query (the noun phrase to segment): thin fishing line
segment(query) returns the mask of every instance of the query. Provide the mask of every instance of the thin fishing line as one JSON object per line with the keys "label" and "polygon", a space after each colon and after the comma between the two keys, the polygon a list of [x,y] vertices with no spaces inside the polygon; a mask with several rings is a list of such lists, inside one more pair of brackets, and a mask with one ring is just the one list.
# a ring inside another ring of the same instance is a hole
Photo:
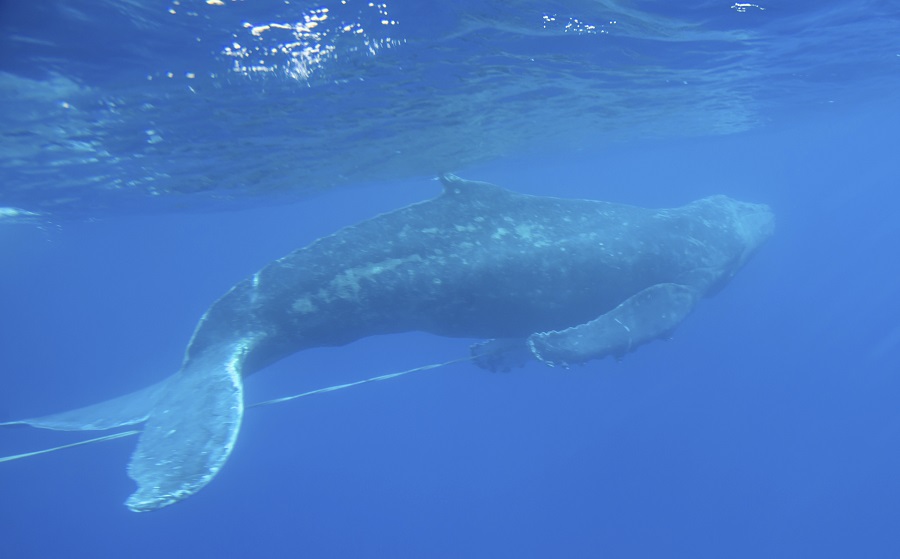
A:
{"label": "thin fishing line", "polygon": [[139,434],[140,430],[132,430],[82,441],[46,449],[10,456],[0,457],[0,463],[39,455],[75,447],[126,437]]}
{"label": "thin fishing line", "polygon": [[336,385],[318,389],[294,395],[267,400],[248,405],[247,409],[281,403],[316,394],[334,391],[372,382],[386,380],[417,372],[422,372],[454,364],[470,361],[474,357],[466,357],[458,359],[436,364],[427,365],[399,372],[391,373],[344,384]]}

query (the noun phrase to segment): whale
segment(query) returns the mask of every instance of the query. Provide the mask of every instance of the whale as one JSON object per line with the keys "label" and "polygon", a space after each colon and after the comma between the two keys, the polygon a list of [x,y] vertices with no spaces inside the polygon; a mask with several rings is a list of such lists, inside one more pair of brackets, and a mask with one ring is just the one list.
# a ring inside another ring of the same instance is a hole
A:
{"label": "whale", "polygon": [[242,379],[289,355],[309,348],[342,346],[369,336],[416,331],[442,336],[480,340],[471,347],[471,361],[487,370],[507,370],[530,361],[564,369],[607,357],[619,359],[643,345],[669,336],[702,299],[719,291],[774,232],[774,215],[768,206],[715,195],[675,208],[651,209],[609,202],[521,194],[498,186],[445,174],[439,177],[443,190],[438,196],[366,220],[319,239],[276,260],[235,285],[205,311],[189,341],[181,368],[173,375],[145,389],[90,406],[46,416],[3,423],[59,430],[102,430],[143,423],[127,472],[138,486],[125,505],[138,513],[160,509],[193,495],[208,484],[222,468],[234,448],[245,409]]}

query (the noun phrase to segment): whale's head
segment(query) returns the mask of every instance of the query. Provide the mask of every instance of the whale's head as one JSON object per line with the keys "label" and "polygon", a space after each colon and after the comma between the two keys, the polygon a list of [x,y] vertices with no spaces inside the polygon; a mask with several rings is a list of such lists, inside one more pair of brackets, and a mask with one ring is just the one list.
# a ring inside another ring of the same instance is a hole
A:
{"label": "whale's head", "polygon": [[774,234],[775,224],[774,215],[768,205],[739,201],[723,195],[716,195],[698,200],[684,207],[681,225],[690,230],[689,236],[694,239],[699,248],[696,255],[701,264],[700,268],[715,271],[711,274],[708,294],[716,293],[758,250]]}
{"label": "whale's head", "polygon": [[740,254],[736,263],[735,269],[739,269],[773,234],[775,229],[775,217],[768,205],[744,202],[724,197],[723,206],[731,215],[731,225],[733,233],[737,241],[743,249]]}

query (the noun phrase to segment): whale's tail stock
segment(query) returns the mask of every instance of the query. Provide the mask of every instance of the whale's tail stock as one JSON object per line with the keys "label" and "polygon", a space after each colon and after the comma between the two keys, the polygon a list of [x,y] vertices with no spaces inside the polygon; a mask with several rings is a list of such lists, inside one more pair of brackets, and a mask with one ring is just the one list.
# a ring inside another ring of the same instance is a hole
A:
{"label": "whale's tail stock", "polygon": [[1,423],[0,426],[23,425],[52,430],[103,430],[144,423],[139,440],[128,467],[129,476],[136,481],[138,488],[125,503],[131,510],[139,512],[155,510],[177,502],[197,492],[215,476],[229,456],[237,437],[244,410],[241,367],[250,345],[249,340],[205,348],[199,356],[189,359],[178,373],[161,382],[141,390],[97,404],[61,413],[30,419]]}

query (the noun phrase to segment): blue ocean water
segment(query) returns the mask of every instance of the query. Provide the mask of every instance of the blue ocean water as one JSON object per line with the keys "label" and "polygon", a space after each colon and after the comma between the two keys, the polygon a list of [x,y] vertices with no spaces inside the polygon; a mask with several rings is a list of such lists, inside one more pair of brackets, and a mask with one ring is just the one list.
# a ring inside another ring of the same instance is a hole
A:
{"label": "blue ocean water", "polygon": [[[134,487],[124,470],[135,442],[127,438],[0,465],[0,554],[5,557],[206,557],[210,556],[411,557],[898,557],[900,361],[900,221],[896,217],[900,111],[900,5],[895,2],[793,2],[789,5],[722,2],[321,2],[69,2],[1,3],[0,162],[0,341],[0,421],[56,412],[136,390],[177,370],[198,317],[228,288],[266,263],[343,226],[439,194],[433,175],[447,171],[529,193],[668,207],[714,193],[771,205],[778,219],[776,234],[722,292],[703,302],[668,342],[653,343],[617,362],[607,359],[564,372],[534,364],[502,375],[461,364],[249,411],[231,460],[209,487],[174,507],[135,515],[120,505]],[[248,399],[256,401],[463,357],[472,341],[408,334],[366,339],[346,347],[302,352],[248,379]],[[82,440],[82,435],[10,428],[0,431],[0,456]]]}

